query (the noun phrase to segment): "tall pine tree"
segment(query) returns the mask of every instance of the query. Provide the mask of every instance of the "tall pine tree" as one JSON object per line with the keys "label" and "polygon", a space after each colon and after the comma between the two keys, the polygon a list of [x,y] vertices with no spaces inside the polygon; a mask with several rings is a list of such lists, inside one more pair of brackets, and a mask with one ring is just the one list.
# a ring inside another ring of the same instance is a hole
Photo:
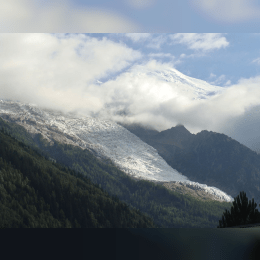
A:
{"label": "tall pine tree", "polygon": [[254,198],[253,197],[251,202],[246,196],[246,194],[243,190],[235,199],[234,197],[233,205],[230,211],[226,209],[222,216],[222,220],[219,220],[219,224],[218,228],[230,227],[235,226],[250,224],[256,223],[260,222],[260,214],[258,210],[256,209],[257,205],[258,204],[254,202]]}

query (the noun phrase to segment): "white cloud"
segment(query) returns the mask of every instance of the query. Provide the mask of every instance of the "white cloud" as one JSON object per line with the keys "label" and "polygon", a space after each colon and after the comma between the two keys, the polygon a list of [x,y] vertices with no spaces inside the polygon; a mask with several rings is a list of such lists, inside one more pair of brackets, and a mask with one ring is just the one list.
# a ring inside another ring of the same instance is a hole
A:
{"label": "white cloud", "polygon": [[[253,145],[253,140],[260,137],[259,131],[260,127],[260,112],[255,109],[260,107],[260,77],[240,80],[237,84],[224,88],[222,93],[202,100],[196,100],[192,92],[177,85],[172,81],[167,81],[167,72],[173,68],[173,61],[166,63],[153,60],[139,64],[143,54],[128,47],[124,44],[114,42],[105,38],[99,40],[82,34],[73,35],[31,34],[0,34],[0,97],[37,104],[41,106],[68,111],[79,111],[84,114],[94,112],[109,116],[115,112],[125,111],[129,113],[126,117],[129,122],[141,122],[155,127],[159,130],[164,130],[182,122],[193,134],[203,130],[208,130],[228,134],[233,138],[237,137],[239,141]],[[123,120],[124,116],[116,115],[112,116],[117,120]],[[228,83],[227,79],[223,75],[222,79]],[[102,77],[111,78],[106,81]],[[100,79],[103,83],[96,81]],[[252,116],[248,114],[252,111]]]}
{"label": "white cloud", "polygon": [[125,36],[129,38],[134,42],[144,41],[150,38],[151,38],[151,34],[149,33],[126,33]]}
{"label": "white cloud", "polygon": [[206,53],[204,52],[195,52],[197,53],[187,54],[182,53],[179,57],[181,59],[196,58],[202,57],[206,55]]}
{"label": "white cloud", "polygon": [[[130,72],[124,73],[114,80],[106,83],[106,88],[114,88],[115,93],[114,100],[121,104],[121,109],[130,112],[125,120],[132,122],[137,122],[149,125],[161,130],[167,129],[179,123],[184,124],[191,132],[196,133],[202,130],[207,130],[219,132],[230,133],[229,128],[233,128],[233,121],[236,119],[243,121],[249,108],[260,105],[260,92],[259,88],[260,78],[241,80],[238,84],[223,90],[222,94],[212,96],[205,100],[193,100],[192,94],[174,90],[172,83],[163,82],[149,74],[141,74],[148,68],[151,70],[162,71],[169,68],[168,64],[159,63],[154,61],[141,66],[137,65],[132,68]],[[117,116],[116,120],[123,120],[121,116]],[[238,133],[239,129],[234,129]]]}
{"label": "white cloud", "polygon": [[210,84],[219,86],[220,85],[224,86],[226,87],[231,85],[231,80],[226,80],[226,75],[223,75],[223,74],[218,77],[213,73],[210,73],[209,79],[213,80],[214,78],[214,81],[209,82]]}
{"label": "white cloud", "polygon": [[227,82],[223,85],[227,86],[230,86],[231,84],[231,80],[227,80]]}
{"label": "white cloud", "polygon": [[147,44],[147,47],[156,49],[160,49],[161,48],[161,44],[162,46],[167,40],[167,36],[163,34],[160,35],[156,37],[153,37],[150,41],[149,39],[149,44]]}
{"label": "white cloud", "polygon": [[260,65],[260,58],[257,58],[253,60],[252,63],[258,63],[256,64]]}
{"label": "white cloud", "polygon": [[[160,73],[166,71],[173,66],[170,64],[162,63],[152,60],[147,63],[136,65],[126,72],[121,74],[115,79],[105,83],[105,88],[114,90],[110,93],[111,101],[110,105],[114,104],[113,111],[126,111],[129,113],[126,117],[117,115],[113,118],[120,121],[143,123],[153,127],[159,130],[169,129],[179,123],[184,124],[186,128],[194,134],[202,130],[206,130],[224,133],[253,148],[253,140],[260,139],[260,132],[255,130],[260,129],[260,112],[253,112],[254,116],[250,120],[249,112],[258,107],[260,108],[260,91],[259,87],[260,81],[260,77],[246,79],[242,79],[235,85],[223,89],[222,93],[207,98],[202,100],[193,100],[193,94],[174,87],[174,83],[159,80],[152,72],[153,71]],[[221,75],[222,80],[225,80],[225,76]],[[230,84],[230,80],[225,83]],[[254,123],[254,129],[251,127]]]}
{"label": "white cloud", "polygon": [[211,19],[213,19],[219,22],[229,23],[233,23],[250,20],[257,18],[259,18],[260,12],[260,8],[258,3],[254,0],[200,0],[194,1],[190,0],[190,4],[197,10]]}
{"label": "white cloud", "polygon": [[51,32],[70,33],[86,32],[91,33],[96,33],[129,32],[137,32],[142,30],[139,25],[125,17],[117,13],[105,10],[90,8],[76,8],[72,3],[72,1],[61,0],[45,1],[42,4],[33,0],[10,0],[6,1],[1,1],[0,6],[0,33],[19,32],[25,33],[26,32],[47,33]]}
{"label": "white cloud", "polygon": [[154,5],[156,1],[157,0],[125,0],[128,5],[134,8],[139,9],[143,9],[148,8]]}
{"label": "white cloud", "polygon": [[[238,84],[227,87],[224,95],[215,100],[221,105],[218,106],[219,110],[220,108],[219,113],[227,114],[227,117],[223,117],[220,122],[221,124],[216,129],[216,131],[225,133],[235,139],[252,149],[260,152],[260,135],[259,131],[260,125],[260,92],[259,87],[260,81],[260,77],[254,77],[256,78],[242,79],[238,82]],[[212,106],[216,105],[216,103],[212,102]]]}
{"label": "white cloud", "polygon": [[95,84],[96,80],[100,78],[120,71],[128,66],[142,56],[140,52],[131,49],[122,44],[116,43],[104,38],[100,40],[81,34],[64,35],[38,34],[1,34],[0,37],[0,93],[1,97],[34,103],[43,106],[67,110],[76,109],[82,109],[86,111],[96,111],[103,108],[106,97],[100,84]]}
{"label": "white cloud", "polygon": [[178,33],[176,34],[170,35],[169,37],[173,42],[173,44],[185,44],[190,49],[206,51],[228,47],[229,43],[225,37],[221,34],[217,33]]}
{"label": "white cloud", "polygon": [[[214,80],[215,81],[210,82],[210,84],[215,85],[220,85],[226,80],[226,76],[222,74],[223,75],[221,75]],[[210,76],[210,78],[216,77],[216,75],[211,73]]]}
{"label": "white cloud", "polygon": [[148,44],[145,46],[149,48],[160,49],[162,44],[166,43],[167,39],[167,35],[161,34],[158,36],[155,35],[157,34],[145,33],[126,33],[125,36],[129,38],[134,42],[147,42],[148,40]]}
{"label": "white cloud", "polygon": [[147,56],[153,57],[164,58],[169,58],[173,59],[176,57],[170,53],[151,53]]}

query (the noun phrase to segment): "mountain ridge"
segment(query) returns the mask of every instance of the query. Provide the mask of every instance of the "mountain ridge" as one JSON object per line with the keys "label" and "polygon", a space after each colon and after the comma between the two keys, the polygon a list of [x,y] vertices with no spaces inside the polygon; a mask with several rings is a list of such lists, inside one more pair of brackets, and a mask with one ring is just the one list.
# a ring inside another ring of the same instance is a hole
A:
{"label": "mountain ridge", "polygon": [[[217,187],[229,193],[233,196],[243,189],[247,192],[250,198],[253,197],[257,200],[260,200],[260,156],[249,148],[235,140],[223,134],[210,131],[204,130],[196,134],[187,134],[186,128],[178,128],[178,130],[182,129],[184,138],[183,140],[177,135],[173,136],[177,129],[172,128],[155,134],[152,136],[145,136],[145,128],[142,129],[142,134],[139,135],[140,130],[136,131],[126,124],[123,126],[132,131],[144,141],[153,146],[164,159],[174,168],[186,175],[189,179]],[[163,143],[161,136],[172,136],[168,144]]]}

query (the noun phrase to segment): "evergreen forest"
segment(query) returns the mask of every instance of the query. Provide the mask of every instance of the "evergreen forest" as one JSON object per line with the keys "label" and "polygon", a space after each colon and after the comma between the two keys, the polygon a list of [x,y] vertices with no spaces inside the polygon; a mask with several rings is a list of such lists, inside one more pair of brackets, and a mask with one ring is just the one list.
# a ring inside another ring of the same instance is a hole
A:
{"label": "evergreen forest", "polygon": [[253,224],[260,223],[260,213],[256,207],[257,207],[257,203],[254,202],[254,199],[248,201],[248,199],[245,192],[243,190],[239,195],[234,198],[233,204],[230,210],[230,211],[226,209],[222,216],[222,218],[219,222],[218,228],[235,227],[242,225]]}
{"label": "evergreen forest", "polygon": [[39,134],[32,137],[24,128],[16,124],[0,120],[1,131],[0,136],[0,201],[1,227],[152,227],[175,228],[216,228],[224,211],[231,207],[231,203],[210,200],[202,201],[190,196],[171,191],[160,185],[144,180],[135,180],[118,169],[111,161],[99,159],[89,151],[77,147],[56,142],[52,146]]}
{"label": "evergreen forest", "polygon": [[121,202],[116,196],[112,197],[107,193],[91,182],[87,177],[80,174],[59,164],[54,164],[28,146],[12,138],[9,134],[2,130],[0,133],[0,228],[66,228],[116,228],[124,228],[128,227],[141,228],[157,227],[151,219],[135,209],[129,209],[128,204]]}

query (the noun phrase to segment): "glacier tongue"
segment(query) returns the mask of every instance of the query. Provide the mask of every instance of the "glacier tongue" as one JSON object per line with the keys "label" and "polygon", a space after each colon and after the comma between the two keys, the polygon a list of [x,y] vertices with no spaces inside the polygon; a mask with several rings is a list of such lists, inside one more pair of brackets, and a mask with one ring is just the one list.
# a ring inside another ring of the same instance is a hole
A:
{"label": "glacier tongue", "polygon": [[27,104],[23,104],[19,102],[4,101],[0,103],[0,116],[8,120],[13,121],[23,126],[32,134],[41,133],[50,143],[54,140],[78,146],[84,149],[94,150],[97,155],[101,157],[110,159],[122,170],[133,177],[140,179],[144,179],[154,181],[175,181],[194,189],[201,189],[213,195],[218,199],[229,201],[233,201],[233,198],[217,188],[194,182],[191,182],[188,178],[169,166],[163,158],[159,156],[155,149],[142,141],[136,136],[121,126],[112,121],[88,117],[77,116],[70,114],[63,114],[60,112],[41,109],[33,105]]}

